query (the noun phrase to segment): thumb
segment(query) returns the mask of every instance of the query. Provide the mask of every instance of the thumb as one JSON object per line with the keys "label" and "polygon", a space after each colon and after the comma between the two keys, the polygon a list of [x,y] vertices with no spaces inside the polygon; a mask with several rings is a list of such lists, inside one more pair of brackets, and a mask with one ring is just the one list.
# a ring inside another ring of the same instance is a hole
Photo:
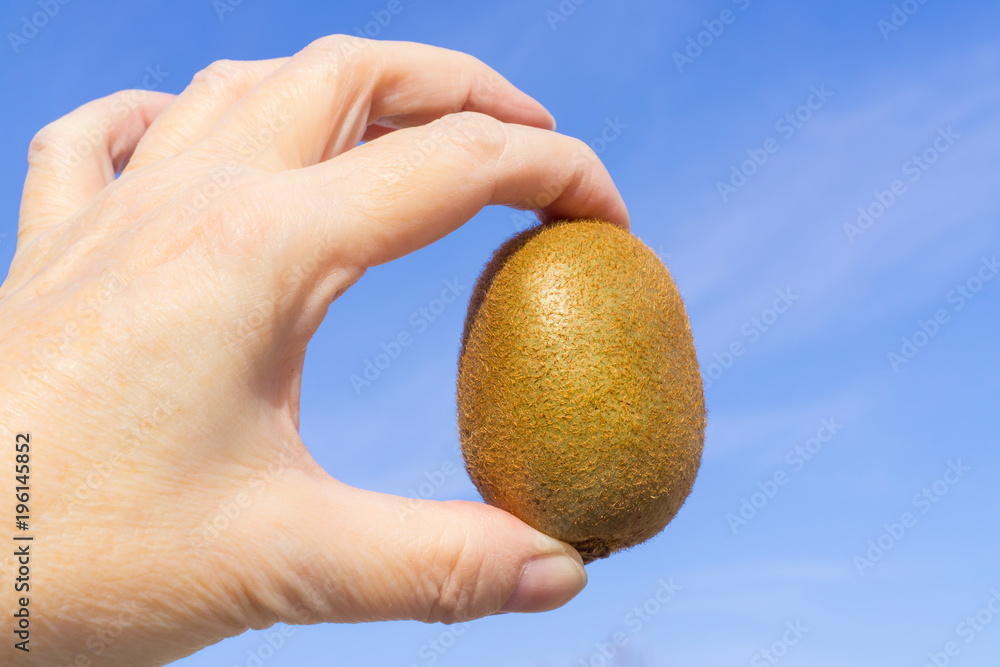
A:
{"label": "thumb", "polygon": [[282,489],[280,502],[270,503],[265,512],[274,512],[275,526],[284,526],[287,537],[271,542],[281,555],[271,562],[279,565],[274,589],[283,597],[274,613],[287,622],[348,622],[405,619],[450,623],[460,622],[500,612],[542,612],[562,606],[582,590],[588,580],[579,555],[572,547],[538,532],[507,512],[477,502],[416,500],[361,490],[341,483],[324,474],[309,474]]}

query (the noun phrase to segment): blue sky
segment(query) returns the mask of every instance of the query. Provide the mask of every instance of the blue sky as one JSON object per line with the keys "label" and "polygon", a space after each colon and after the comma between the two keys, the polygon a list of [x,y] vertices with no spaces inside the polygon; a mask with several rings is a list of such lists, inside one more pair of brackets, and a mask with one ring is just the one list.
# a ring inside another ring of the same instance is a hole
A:
{"label": "blue sky", "polygon": [[[949,665],[991,666],[1000,652],[1000,618],[982,612],[999,588],[1000,384],[1000,277],[990,268],[1000,252],[1000,8],[994,2],[890,1],[581,2],[548,2],[467,3],[402,0],[402,9],[376,36],[431,43],[473,53],[548,106],[564,133],[594,142],[630,207],[634,232],[665,259],[687,303],[702,369],[712,381],[706,392],[710,415],[702,468],[692,495],[671,526],[648,544],[589,566],[590,586],[564,609],[538,616],[503,616],[451,628],[408,622],[287,628],[277,651],[268,649],[268,633],[250,632],[176,663],[185,667],[268,665],[461,665],[545,667],[672,665],[920,666],[955,641]],[[520,217],[495,207],[432,247],[372,271],[335,303],[309,351],[302,400],[302,436],[332,475],[363,488],[414,496],[427,476],[459,462],[454,411],[456,358],[469,288],[493,249],[516,230]],[[11,261],[27,145],[36,129],[80,104],[118,89],[141,86],[148,66],[168,73],[159,88],[177,93],[197,70],[218,58],[253,59],[290,54],[321,34],[361,30],[388,2],[327,3],[244,0],[220,16],[210,0],[175,2],[69,2],[25,43],[0,46],[4,170],[0,176],[0,259]],[[348,379],[404,330],[415,340],[371,386],[356,392]],[[462,297],[424,327],[410,317],[432,303],[448,279],[464,287]],[[19,32],[38,3],[15,0],[0,9],[2,33]],[[479,499],[462,470],[433,492],[433,499]],[[873,213],[866,230],[858,226],[859,208]],[[601,663],[619,632],[615,658]]]}

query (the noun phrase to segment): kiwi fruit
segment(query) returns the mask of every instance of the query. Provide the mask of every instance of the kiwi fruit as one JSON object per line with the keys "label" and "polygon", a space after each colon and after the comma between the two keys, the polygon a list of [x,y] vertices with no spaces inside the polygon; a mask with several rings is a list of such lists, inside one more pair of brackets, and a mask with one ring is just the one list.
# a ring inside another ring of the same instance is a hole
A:
{"label": "kiwi fruit", "polygon": [[701,458],[706,420],[703,390],[692,335],[681,297],[666,267],[651,249],[623,228],[601,220],[569,220],[538,225],[512,237],[497,250],[479,278],[472,294],[462,337],[457,386],[458,422],[462,451],[468,473],[486,502],[508,511],[535,528],[575,547],[586,563],[640,543],[659,533],[676,514],[692,488]]}

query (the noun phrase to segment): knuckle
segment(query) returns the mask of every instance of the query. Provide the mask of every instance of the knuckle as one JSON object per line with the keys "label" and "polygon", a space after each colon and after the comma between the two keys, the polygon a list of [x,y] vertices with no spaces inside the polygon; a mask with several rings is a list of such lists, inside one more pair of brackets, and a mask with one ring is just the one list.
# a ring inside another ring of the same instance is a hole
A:
{"label": "knuckle", "polygon": [[67,143],[71,142],[71,135],[60,120],[56,120],[39,129],[29,143],[27,158],[29,166],[35,166],[43,156],[47,156],[64,151]]}
{"label": "knuckle", "polygon": [[213,62],[195,74],[192,80],[192,85],[207,86],[213,88],[223,88],[234,84],[246,70],[245,62],[223,59]]}
{"label": "knuckle", "polygon": [[579,138],[571,138],[568,158],[565,162],[565,168],[561,176],[564,190],[574,182],[579,183],[590,180],[593,176],[604,168],[599,156],[589,144]]}
{"label": "knuckle", "polygon": [[138,107],[147,96],[157,93],[146,89],[125,89],[86,104],[67,115],[53,121],[38,130],[29,143],[27,156],[29,165],[37,164],[42,156],[50,157],[54,155],[63,160],[79,159],[98,149],[111,134],[113,128]]}
{"label": "knuckle", "polygon": [[497,162],[502,156],[507,144],[506,131],[503,123],[494,117],[476,112],[466,111],[445,116],[437,122],[447,128],[449,138],[453,144],[463,149],[481,164],[492,164]]}
{"label": "knuckle", "polygon": [[433,588],[436,599],[429,610],[426,622],[452,624],[466,621],[481,615],[480,604],[483,593],[482,586],[484,564],[479,550],[467,548],[465,544],[456,550],[453,544],[451,552],[438,561],[432,575],[436,579]]}
{"label": "knuckle", "polygon": [[305,53],[316,54],[334,64],[340,64],[344,62],[355,63],[374,62],[376,50],[376,44],[371,40],[355,36],[340,34],[335,34],[319,38],[310,43],[303,51]]}
{"label": "knuckle", "polygon": [[571,153],[573,157],[572,165],[583,164],[600,162],[600,158],[591,146],[585,141],[575,137],[569,138],[572,147]]}
{"label": "knuckle", "polygon": [[[28,144],[28,167],[34,167],[44,162],[48,163],[54,160],[60,163],[65,163],[73,153],[77,153],[77,157],[82,157],[83,152],[93,148],[94,139],[82,134],[64,117],[53,121],[36,132]],[[81,146],[77,144],[82,138],[85,145]]]}
{"label": "knuckle", "polygon": [[469,94],[470,98],[466,105],[465,110],[475,110],[484,101],[509,91],[511,84],[499,73],[484,62],[473,56],[468,56],[463,71],[468,80]]}

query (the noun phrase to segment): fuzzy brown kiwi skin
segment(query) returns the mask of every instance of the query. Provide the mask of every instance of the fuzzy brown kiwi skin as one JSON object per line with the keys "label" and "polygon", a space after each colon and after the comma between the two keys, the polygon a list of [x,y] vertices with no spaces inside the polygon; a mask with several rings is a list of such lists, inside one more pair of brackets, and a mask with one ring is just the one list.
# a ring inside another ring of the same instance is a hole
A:
{"label": "fuzzy brown kiwi skin", "polygon": [[458,375],[458,415],[460,439],[467,470],[486,502],[507,510],[535,528],[575,546],[586,563],[640,543],[659,533],[676,514],[691,490],[700,462],[706,421],[703,390],[689,323],[677,289],[658,256],[627,231],[600,220],[573,220],[540,225],[521,232],[500,246],[478,279],[471,298],[463,332]]}

